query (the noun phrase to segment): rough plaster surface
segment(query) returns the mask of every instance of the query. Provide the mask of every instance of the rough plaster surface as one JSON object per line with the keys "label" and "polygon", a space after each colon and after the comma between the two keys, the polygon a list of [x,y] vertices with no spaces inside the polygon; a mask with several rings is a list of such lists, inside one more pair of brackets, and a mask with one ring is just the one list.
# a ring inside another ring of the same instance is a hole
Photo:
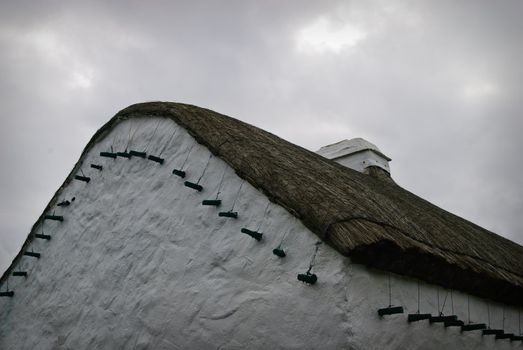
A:
{"label": "rough plaster surface", "polygon": [[[417,281],[391,275],[392,304],[405,306],[405,314],[380,318],[376,310],[389,304],[388,275],[354,264],[325,244],[321,245],[312,271],[318,275],[318,283],[312,287],[297,281],[296,275],[306,272],[318,238],[281,207],[269,203],[265,196],[236,176],[232,169],[178,127],[170,120],[149,118],[121,122],[84,157],[82,170],[91,182],[74,181],[60,194],[60,199],[77,198],[70,207],[56,209],[55,214],[65,216],[64,223],[45,221],[43,231],[53,237],[51,241],[36,240],[29,249],[42,253],[41,259],[24,257],[17,269],[29,271],[29,278],[11,277],[8,286],[16,292],[14,298],[0,298],[0,349],[398,349],[504,349],[521,348],[521,342],[495,341],[493,336],[481,336],[480,332],[460,333],[459,329],[446,329],[440,324],[429,325],[427,321],[407,324],[406,313],[417,311]],[[472,321],[487,323],[487,301],[457,293],[450,294],[436,287],[421,284],[421,312],[437,313],[437,294],[439,290],[441,307],[446,296],[444,314],[450,314],[452,306],[462,320],[467,321],[469,301]],[[148,153],[165,157],[164,165],[138,158],[113,160],[99,157],[99,151],[123,151],[133,133],[130,149],[141,150],[148,146]],[[196,182],[209,162],[201,181],[205,191],[200,193],[184,186],[182,180],[170,172],[180,167],[190,149],[190,156],[186,164],[187,180]],[[506,332],[518,332],[518,310],[504,307]],[[490,301],[491,328],[502,328],[503,306]],[[240,232],[242,227],[260,230],[265,235],[260,243]],[[221,208],[201,206],[202,199],[215,199],[220,184]],[[239,212],[239,219],[219,218],[217,212],[230,210],[236,197],[234,210]],[[283,245],[288,257],[281,259],[271,253],[284,237]],[[90,168],[91,163],[103,165],[102,172]]]}

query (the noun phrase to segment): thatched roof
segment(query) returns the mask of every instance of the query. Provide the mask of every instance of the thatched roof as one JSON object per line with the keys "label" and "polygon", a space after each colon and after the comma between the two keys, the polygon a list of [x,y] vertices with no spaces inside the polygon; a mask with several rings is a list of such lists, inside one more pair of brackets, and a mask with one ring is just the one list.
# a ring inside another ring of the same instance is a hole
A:
{"label": "thatched roof", "polygon": [[[194,106],[175,103],[154,102],[133,105],[121,111],[97,132],[86,147],[82,156],[118,122],[132,117],[159,116],[171,118],[186,129],[192,136],[235,169],[238,175],[263,192],[274,202],[282,206],[298,218],[312,231],[342,254],[351,257],[354,261],[385,270],[422,279],[428,282],[515,305],[523,305],[523,247],[452,214],[412,194],[394,183],[349,169],[260,129],[224,115]],[[49,206],[56,201],[56,194]]]}

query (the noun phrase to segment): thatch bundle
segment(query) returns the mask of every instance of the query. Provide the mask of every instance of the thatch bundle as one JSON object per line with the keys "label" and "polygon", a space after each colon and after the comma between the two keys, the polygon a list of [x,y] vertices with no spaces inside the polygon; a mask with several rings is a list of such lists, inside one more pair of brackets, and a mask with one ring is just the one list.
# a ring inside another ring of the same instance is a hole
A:
{"label": "thatch bundle", "polygon": [[[237,174],[301,220],[308,228],[341,253],[360,263],[401,274],[415,277],[450,288],[512,304],[523,305],[523,247],[452,214],[414,195],[392,182],[349,169],[260,129],[237,120],[203,108],[177,103],[154,102],[133,105],[121,111],[97,132],[89,142],[72,174],[74,173],[86,152],[118,122],[133,117],[156,116],[171,118],[186,129],[192,136],[235,169]],[[56,193],[49,206],[57,200]]]}

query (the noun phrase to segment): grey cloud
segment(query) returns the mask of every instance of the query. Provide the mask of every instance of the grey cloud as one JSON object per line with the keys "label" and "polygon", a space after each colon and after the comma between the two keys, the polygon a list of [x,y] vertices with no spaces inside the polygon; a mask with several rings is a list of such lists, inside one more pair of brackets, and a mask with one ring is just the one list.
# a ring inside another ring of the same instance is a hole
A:
{"label": "grey cloud", "polygon": [[[2,225],[0,269],[5,268],[35,221],[80,154],[93,132],[113,115],[129,104],[150,100],[170,100],[200,105],[244,120],[312,150],[344,138],[366,136],[392,158],[393,177],[404,187],[444,208],[518,242],[523,242],[521,159],[522,139],[519,135],[523,71],[519,62],[523,49],[520,1],[495,4],[489,1],[449,1],[427,2],[411,1],[245,2],[178,2],[158,1],[74,2],[44,1],[36,3],[13,2],[0,4],[0,66],[2,70],[0,85],[2,129],[0,133],[1,184],[0,212]],[[296,42],[300,30],[317,22],[320,17],[329,20],[335,30],[349,23],[366,34],[362,40],[336,51],[306,52]]]}

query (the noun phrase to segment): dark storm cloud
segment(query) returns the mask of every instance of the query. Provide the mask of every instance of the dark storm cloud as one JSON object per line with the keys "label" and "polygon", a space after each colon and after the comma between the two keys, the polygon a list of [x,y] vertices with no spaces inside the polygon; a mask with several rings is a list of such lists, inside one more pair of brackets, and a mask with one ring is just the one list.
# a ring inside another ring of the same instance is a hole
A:
{"label": "dark storm cloud", "polygon": [[404,187],[452,212],[518,242],[523,242],[523,182],[521,178],[522,118],[523,103],[519,95],[523,87],[522,50],[521,2],[461,1],[376,1],[198,2],[146,1],[78,2],[0,2],[0,109],[2,121],[0,152],[2,191],[0,201],[0,269],[4,269],[17,251],[30,228],[77,159],[93,132],[113,115],[129,104],[150,100],[172,100],[200,105],[244,120],[312,150],[341,139],[362,136],[377,144],[392,159],[392,176]]}

